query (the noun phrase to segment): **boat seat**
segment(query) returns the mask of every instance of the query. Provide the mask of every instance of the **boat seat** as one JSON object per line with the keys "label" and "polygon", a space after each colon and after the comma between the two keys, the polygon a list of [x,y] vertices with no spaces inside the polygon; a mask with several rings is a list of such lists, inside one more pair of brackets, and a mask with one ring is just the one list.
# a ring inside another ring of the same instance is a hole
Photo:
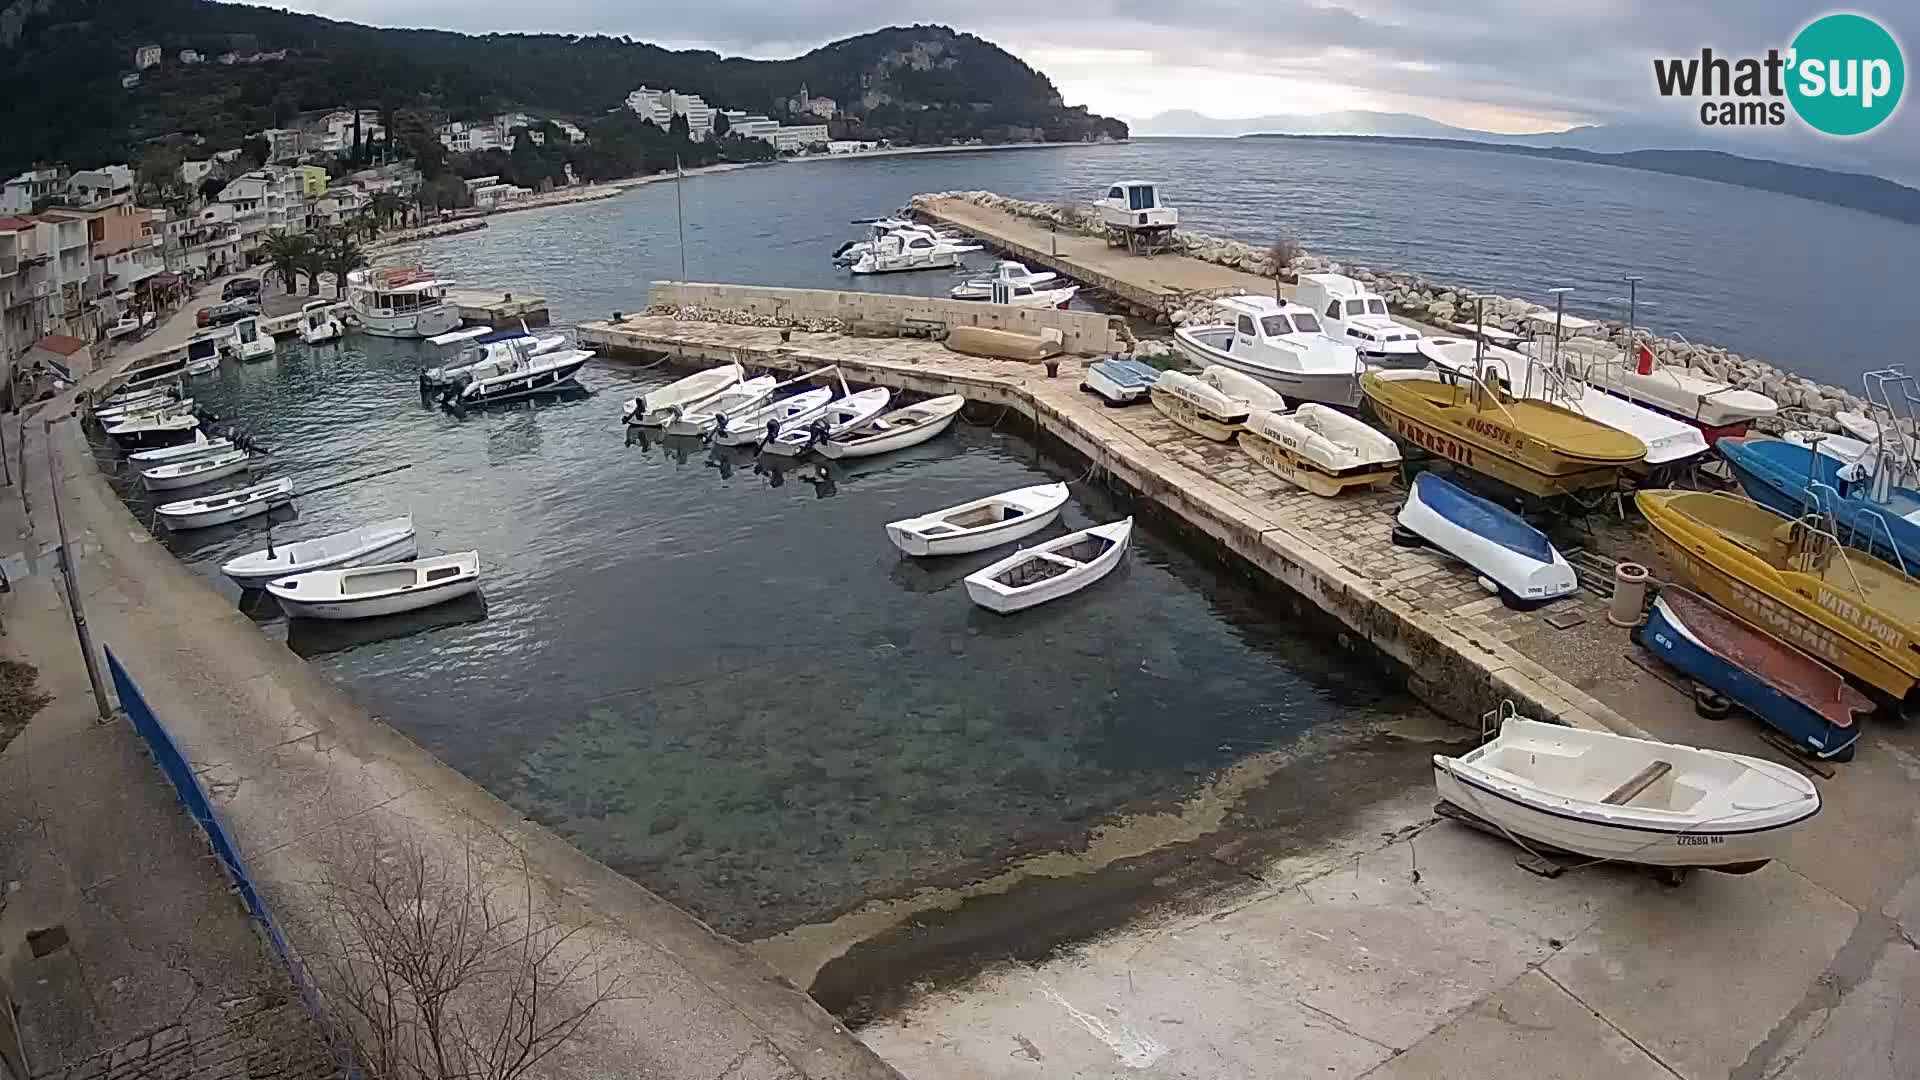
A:
{"label": "boat seat", "polygon": [[1644,767],[1601,800],[1604,805],[1625,805],[1673,770],[1673,764],[1663,760],[1655,760]]}

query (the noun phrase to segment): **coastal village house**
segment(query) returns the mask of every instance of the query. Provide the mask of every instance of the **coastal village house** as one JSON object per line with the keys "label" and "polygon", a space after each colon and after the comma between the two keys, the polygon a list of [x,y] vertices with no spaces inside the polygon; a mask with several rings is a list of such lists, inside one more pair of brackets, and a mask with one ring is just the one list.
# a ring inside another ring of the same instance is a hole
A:
{"label": "coastal village house", "polygon": [[158,43],[140,46],[135,52],[134,63],[137,70],[145,70],[160,64],[163,56],[163,49]]}

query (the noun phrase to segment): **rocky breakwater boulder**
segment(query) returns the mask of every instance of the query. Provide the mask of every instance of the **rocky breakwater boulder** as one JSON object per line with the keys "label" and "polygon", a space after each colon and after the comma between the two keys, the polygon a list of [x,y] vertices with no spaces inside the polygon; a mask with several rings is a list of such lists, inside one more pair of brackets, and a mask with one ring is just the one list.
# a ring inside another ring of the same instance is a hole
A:
{"label": "rocky breakwater boulder", "polygon": [[838,333],[846,327],[840,319],[825,317],[801,317],[762,315],[735,308],[717,308],[689,305],[653,304],[644,313],[649,316],[669,317],[678,321],[711,323],[777,329],[784,329],[815,333]]}

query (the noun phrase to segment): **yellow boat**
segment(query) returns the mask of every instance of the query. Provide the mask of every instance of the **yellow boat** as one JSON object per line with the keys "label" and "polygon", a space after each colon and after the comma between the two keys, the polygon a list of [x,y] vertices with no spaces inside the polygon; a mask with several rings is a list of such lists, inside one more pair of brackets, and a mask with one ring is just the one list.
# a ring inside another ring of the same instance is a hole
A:
{"label": "yellow boat", "polygon": [[1920,678],[1920,585],[1890,564],[1842,545],[1814,519],[1792,520],[1746,498],[1730,494],[1663,490],[1638,492],[1635,501],[1653,530],[1658,546],[1681,581],[1733,611],[1766,632],[1825,661],[1896,702],[1904,700]]}
{"label": "yellow boat", "polygon": [[1468,374],[1425,370],[1396,370],[1363,374],[1361,388],[1376,413],[1399,439],[1535,496],[1552,496],[1616,485],[1622,470],[1644,459],[1647,449],[1640,439],[1548,402],[1515,397]]}

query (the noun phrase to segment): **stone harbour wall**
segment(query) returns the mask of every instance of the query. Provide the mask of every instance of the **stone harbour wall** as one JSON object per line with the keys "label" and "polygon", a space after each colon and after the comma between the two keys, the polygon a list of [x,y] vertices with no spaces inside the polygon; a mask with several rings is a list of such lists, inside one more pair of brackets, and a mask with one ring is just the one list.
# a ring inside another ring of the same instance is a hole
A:
{"label": "stone harbour wall", "polygon": [[[1840,430],[1832,417],[1841,410],[1866,412],[1866,402],[1852,390],[1819,384],[1767,362],[1716,345],[1654,335],[1641,327],[1637,333],[1662,363],[1689,366],[1707,376],[1768,395],[1790,412],[1780,426]],[[1473,295],[1481,297],[1481,315],[1488,326],[1525,335],[1527,315],[1552,310],[1521,298],[1476,294],[1468,288],[1439,284],[1410,272],[1374,270],[1303,252],[1292,260],[1282,277],[1294,280],[1299,274],[1324,272],[1348,275],[1378,292],[1396,314],[1419,322],[1440,324],[1474,319]],[[1065,232],[1097,237],[1105,230],[1091,205],[1064,205],[1015,199],[987,191],[952,191],[916,195],[915,208],[939,199],[956,200],[1054,226]],[[1275,272],[1266,248],[1182,227],[1173,236],[1170,249],[1191,258],[1253,274],[1270,275]],[[1618,354],[1628,346],[1628,328],[1616,320],[1602,320],[1596,328],[1581,332],[1573,348],[1594,355]],[[1207,316],[1209,297],[1197,295],[1168,313],[1173,325]],[[1145,358],[1171,357],[1172,351],[1142,341],[1137,351]]]}

